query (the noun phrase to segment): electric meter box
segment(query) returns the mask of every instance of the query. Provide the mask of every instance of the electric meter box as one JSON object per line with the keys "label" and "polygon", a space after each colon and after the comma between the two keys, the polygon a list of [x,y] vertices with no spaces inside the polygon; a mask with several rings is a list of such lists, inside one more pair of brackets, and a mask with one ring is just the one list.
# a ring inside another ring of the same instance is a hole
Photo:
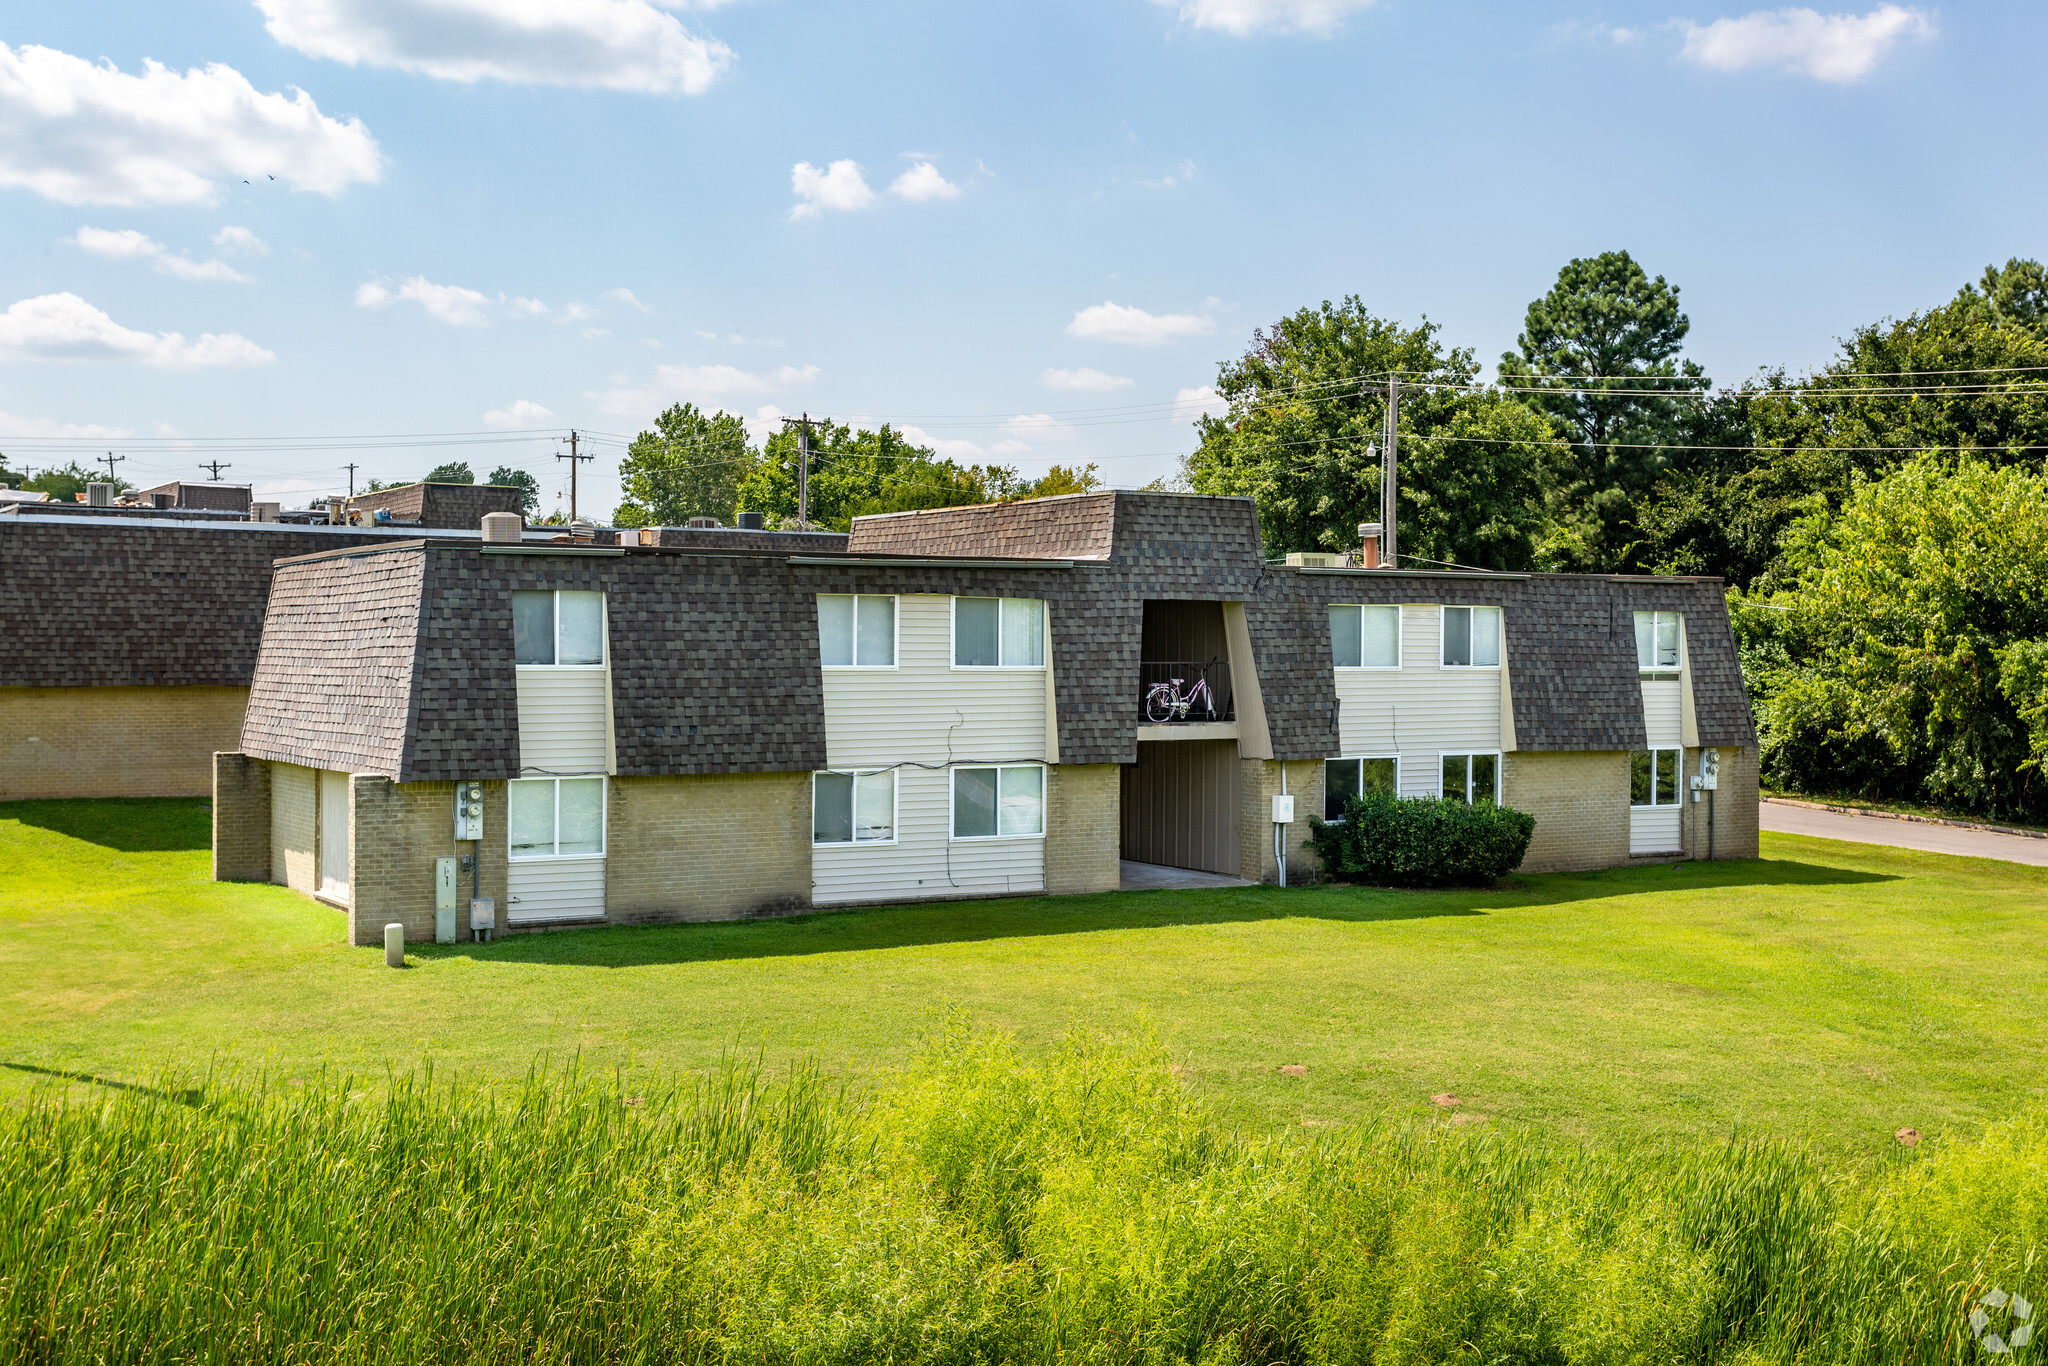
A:
{"label": "electric meter box", "polygon": [[483,809],[482,784],[477,782],[458,782],[455,787],[455,839],[459,841],[480,841],[483,837]]}
{"label": "electric meter box", "polygon": [[470,927],[473,932],[488,932],[495,930],[495,898],[479,897],[470,900]]}
{"label": "electric meter box", "polygon": [[1700,788],[1709,791],[1717,790],[1718,782],[1718,749],[1707,748],[1700,751]]}
{"label": "electric meter box", "polygon": [[1272,821],[1276,824],[1284,825],[1293,823],[1295,816],[1295,798],[1291,795],[1274,795],[1272,799]]}

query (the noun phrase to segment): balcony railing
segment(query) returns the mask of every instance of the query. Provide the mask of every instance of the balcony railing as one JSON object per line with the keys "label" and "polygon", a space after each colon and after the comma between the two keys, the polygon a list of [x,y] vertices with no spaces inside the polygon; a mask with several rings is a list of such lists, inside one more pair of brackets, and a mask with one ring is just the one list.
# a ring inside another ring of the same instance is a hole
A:
{"label": "balcony railing", "polygon": [[1228,662],[1219,660],[1203,661],[1144,661],[1141,665],[1141,685],[1138,704],[1140,721],[1146,724],[1196,724],[1234,721],[1234,704]]}

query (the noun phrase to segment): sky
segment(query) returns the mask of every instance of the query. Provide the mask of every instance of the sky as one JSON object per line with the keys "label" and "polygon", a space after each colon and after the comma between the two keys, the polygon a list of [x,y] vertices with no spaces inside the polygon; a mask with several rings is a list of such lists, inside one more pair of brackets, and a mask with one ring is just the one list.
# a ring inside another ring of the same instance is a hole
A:
{"label": "sky", "polygon": [[1380,316],[1433,323],[1490,369],[1566,260],[1620,248],[1678,287],[1692,326],[1685,353],[1727,384],[1767,366],[1819,367],[1855,327],[1940,303],[1994,260],[2048,256],[2039,54],[2048,49],[2048,8],[2035,3],[1756,9],[1707,0],[1579,5],[1566,0],[1041,0],[1023,5],[742,0],[206,0],[55,5],[0,4],[0,450],[15,470],[113,454],[128,481],[222,476],[292,505],[372,479],[412,479],[448,459],[531,471],[549,508],[567,502],[566,434],[580,432],[579,510],[602,520],[616,504],[623,445],[670,402],[740,412],[758,434],[795,412],[904,427],[946,455],[1023,470],[1095,462],[1108,485],[1131,488],[1175,471],[1223,362],[1244,351],[1257,325],[1353,293]]}

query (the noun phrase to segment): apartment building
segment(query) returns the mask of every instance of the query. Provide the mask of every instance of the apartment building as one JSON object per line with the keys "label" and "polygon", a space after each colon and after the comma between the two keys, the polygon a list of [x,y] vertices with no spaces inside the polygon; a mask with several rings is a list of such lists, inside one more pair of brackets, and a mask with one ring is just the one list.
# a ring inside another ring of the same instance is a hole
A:
{"label": "apartment building", "polygon": [[[1254,880],[1311,877],[1307,822],[1365,789],[1513,804],[1538,818],[1529,871],[1757,852],[1755,739],[1719,583],[1696,579],[1321,569],[1267,563],[1248,499],[1105,493],[858,519],[849,537],[655,533],[646,545],[574,546],[406,541],[288,557],[276,565],[239,744],[215,760],[216,877],[280,882],[345,910],[354,943],[375,943],[392,920],[417,939],[469,934],[471,897],[487,898],[498,932],[750,916],[920,899],[1113,890],[1122,859],[1219,871]],[[1276,835],[1274,797],[1291,797],[1294,821]]]}

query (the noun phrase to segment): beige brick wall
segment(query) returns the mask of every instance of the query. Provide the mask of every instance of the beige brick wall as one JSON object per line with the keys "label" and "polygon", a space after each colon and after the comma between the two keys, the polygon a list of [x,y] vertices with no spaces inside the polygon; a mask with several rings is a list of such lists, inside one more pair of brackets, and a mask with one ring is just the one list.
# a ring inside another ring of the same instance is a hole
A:
{"label": "beige brick wall", "polygon": [[269,825],[269,880],[310,896],[317,890],[317,770],[285,763],[271,763],[269,779],[271,810]]}
{"label": "beige brick wall", "polygon": [[0,800],[93,797],[202,796],[213,790],[215,753],[238,750],[248,689],[228,687],[138,687],[0,688]]}
{"label": "beige brick wall", "polygon": [[767,773],[726,775],[617,778],[610,785],[606,871],[607,919],[614,924],[725,920],[803,911],[812,905],[810,773]]}
{"label": "beige brick wall", "polygon": [[217,881],[270,881],[271,834],[270,764],[239,753],[215,753],[212,792],[213,877]]}
{"label": "beige brick wall", "polygon": [[1120,884],[1119,846],[1121,769],[1118,765],[1054,765],[1048,771],[1045,854],[1046,891],[1052,894],[1081,894],[1116,890]]}
{"label": "beige brick wall", "polygon": [[[468,857],[479,845],[454,839],[454,782],[393,783],[381,776],[358,774],[351,777],[352,884],[348,934],[352,944],[368,947],[381,946],[386,923],[403,922],[408,942],[432,942],[435,934],[435,876],[438,857]],[[498,931],[504,931],[506,904],[506,785],[502,782],[484,782],[484,833],[480,884],[457,864],[456,933],[458,941],[468,941],[471,931],[467,907],[473,891],[494,899]]]}
{"label": "beige brick wall", "polygon": [[[1282,763],[1273,760],[1243,759],[1241,763],[1241,862],[1239,875],[1249,881],[1278,882],[1278,862],[1275,856],[1271,798],[1282,793]],[[1295,820],[1286,833],[1289,885],[1306,885],[1320,875],[1318,861],[1312,851],[1301,847],[1310,834],[1309,817],[1322,815],[1325,787],[1325,765],[1320,761],[1292,761],[1285,764],[1285,790],[1295,798]]]}
{"label": "beige brick wall", "polygon": [[[1713,794],[1713,853],[1716,860],[1758,858],[1760,821],[1757,748],[1751,746],[1739,748],[1721,747],[1718,791]],[[1688,790],[1684,831],[1687,856],[1704,860],[1708,855],[1708,802],[1692,803]],[[1698,750],[1688,750],[1688,777],[1698,772]]]}
{"label": "beige brick wall", "polygon": [[1625,752],[1554,752],[1522,751],[1504,755],[1504,803],[1534,816],[1538,824],[1520,871],[1541,872],[1599,868],[1629,863],[1629,754]]}

